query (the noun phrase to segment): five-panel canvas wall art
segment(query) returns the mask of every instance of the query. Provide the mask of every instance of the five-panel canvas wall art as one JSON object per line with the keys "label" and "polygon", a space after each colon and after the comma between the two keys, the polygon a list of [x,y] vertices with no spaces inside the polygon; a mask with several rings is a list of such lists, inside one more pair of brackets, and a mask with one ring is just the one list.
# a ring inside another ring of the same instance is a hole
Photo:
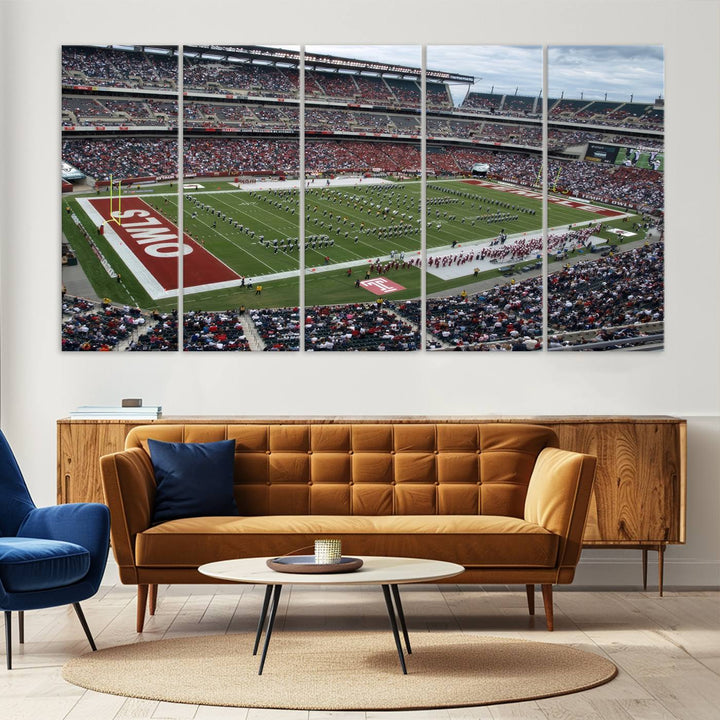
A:
{"label": "five-panel canvas wall art", "polygon": [[63,46],[62,51],[62,350],[67,351],[589,351],[662,349],[664,342],[664,118],[663,49],[657,46],[178,46]]}

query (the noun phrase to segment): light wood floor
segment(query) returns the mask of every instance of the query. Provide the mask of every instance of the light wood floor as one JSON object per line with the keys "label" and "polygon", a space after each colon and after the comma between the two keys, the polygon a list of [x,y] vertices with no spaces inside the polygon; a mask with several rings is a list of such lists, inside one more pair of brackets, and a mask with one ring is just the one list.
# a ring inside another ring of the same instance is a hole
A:
{"label": "light wood floor", "polygon": [[[382,720],[461,720],[518,718],[524,720],[628,720],[718,720],[720,716],[720,591],[667,591],[662,599],[652,592],[563,590],[555,593],[555,632],[546,632],[539,593],[536,602],[538,613],[534,619],[527,615],[524,588],[505,589],[449,585],[404,587],[403,600],[410,632],[443,629],[567,644],[606,656],[619,667],[619,676],[609,684],[581,693],[534,702],[422,712],[318,712],[221,708],[147,701],[93,693],[66,683],[60,676],[64,661],[89,650],[72,608],[64,607],[26,613],[26,643],[19,647],[14,623],[14,670],[5,671],[5,658],[0,656],[0,719],[5,720],[138,720],[142,719],[247,720]],[[264,589],[251,586],[161,586],[157,614],[147,622],[142,637],[135,633],[135,593],[131,586],[107,586],[82,605],[99,648],[165,637],[253,631]],[[321,628],[343,630],[386,629],[387,620],[382,595],[374,588],[344,589],[286,588],[276,624],[276,631]]]}

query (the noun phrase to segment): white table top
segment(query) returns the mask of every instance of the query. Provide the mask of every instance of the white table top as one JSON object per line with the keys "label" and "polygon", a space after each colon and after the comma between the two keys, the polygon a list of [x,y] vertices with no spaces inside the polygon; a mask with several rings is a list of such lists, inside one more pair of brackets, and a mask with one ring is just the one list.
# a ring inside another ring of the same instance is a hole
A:
{"label": "white table top", "polygon": [[347,573],[308,574],[275,572],[266,565],[267,557],[238,559],[215,562],[203,565],[198,568],[200,573],[218,579],[258,584],[275,585],[293,584],[314,585],[328,584],[337,585],[376,585],[430,582],[460,574],[466,569],[462,566],[454,563],[425,559],[394,557],[366,556],[353,556],[363,559],[363,566],[355,571]]}

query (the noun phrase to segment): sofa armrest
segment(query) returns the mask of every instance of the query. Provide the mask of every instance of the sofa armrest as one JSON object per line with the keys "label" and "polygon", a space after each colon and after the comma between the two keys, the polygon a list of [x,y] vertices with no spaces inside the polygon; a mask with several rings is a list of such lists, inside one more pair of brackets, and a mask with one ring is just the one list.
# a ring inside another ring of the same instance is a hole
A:
{"label": "sofa armrest", "polygon": [[135,536],[150,527],[155,497],[156,485],[152,465],[149,457],[145,451],[139,448],[132,449],[103,456],[100,460],[103,489],[106,502],[110,510],[111,520],[111,542],[115,558],[119,567],[122,583],[137,583],[135,556]]}
{"label": "sofa armrest", "polygon": [[558,555],[558,577],[560,582],[571,582],[582,548],[582,539],[591,496],[597,460],[594,456],[553,448],[545,448],[539,455],[529,482],[524,511],[524,520],[538,524],[561,537]]}

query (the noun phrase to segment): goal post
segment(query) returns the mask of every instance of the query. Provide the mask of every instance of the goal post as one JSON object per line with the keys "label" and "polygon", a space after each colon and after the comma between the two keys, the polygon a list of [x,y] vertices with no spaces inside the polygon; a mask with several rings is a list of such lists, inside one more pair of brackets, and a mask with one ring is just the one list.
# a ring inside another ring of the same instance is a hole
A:
{"label": "goal post", "polygon": [[[105,223],[114,222],[122,226],[122,209],[121,205],[122,201],[122,180],[117,180],[117,193],[113,195],[113,189],[115,185],[112,173],[111,173],[109,186],[110,194],[109,198],[110,202],[109,213],[109,219],[105,221]],[[117,200],[117,206],[116,213],[114,210],[114,200]]]}

